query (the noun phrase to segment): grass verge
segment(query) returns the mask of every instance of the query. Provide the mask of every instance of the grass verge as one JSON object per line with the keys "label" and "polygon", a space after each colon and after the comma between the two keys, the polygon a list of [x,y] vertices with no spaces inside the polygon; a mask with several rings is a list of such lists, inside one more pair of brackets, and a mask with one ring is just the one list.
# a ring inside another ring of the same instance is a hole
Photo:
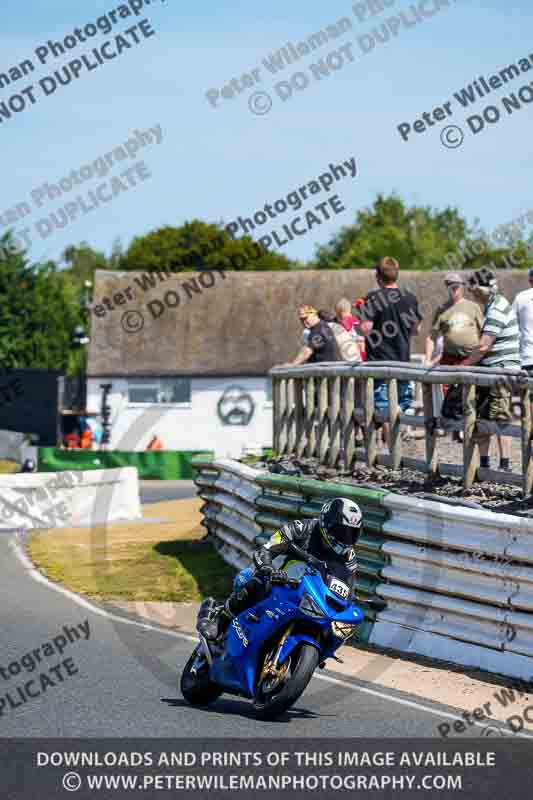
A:
{"label": "grass verge", "polygon": [[203,501],[195,498],[147,505],[142,508],[144,516],[158,521],[147,523],[121,523],[84,529],[79,528],[47,530],[35,534],[29,543],[28,549],[31,559],[47,577],[73,591],[103,600],[198,602],[208,595],[223,599],[230,591],[235,571],[226,564],[210,544],[204,541],[205,531],[200,525],[201,517],[199,511]]}
{"label": "grass verge", "polygon": [[18,462],[6,459],[0,459],[0,474],[12,474],[20,472],[20,466],[21,466]]}

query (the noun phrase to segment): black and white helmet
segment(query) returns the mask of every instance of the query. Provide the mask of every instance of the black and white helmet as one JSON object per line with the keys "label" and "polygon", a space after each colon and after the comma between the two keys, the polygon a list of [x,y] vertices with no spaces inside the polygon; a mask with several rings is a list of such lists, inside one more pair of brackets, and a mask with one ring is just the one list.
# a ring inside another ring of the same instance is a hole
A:
{"label": "black and white helmet", "polygon": [[345,498],[334,498],[324,504],[321,510],[319,519],[320,531],[324,542],[336,553],[340,555],[347,555],[357,542],[362,529],[362,511],[355,501]]}

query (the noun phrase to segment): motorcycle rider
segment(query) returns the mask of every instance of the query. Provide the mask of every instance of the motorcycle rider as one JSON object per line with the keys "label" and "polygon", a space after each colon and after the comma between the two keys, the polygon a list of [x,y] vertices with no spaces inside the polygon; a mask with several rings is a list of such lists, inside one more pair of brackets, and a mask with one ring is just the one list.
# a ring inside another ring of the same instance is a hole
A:
{"label": "motorcycle rider", "polygon": [[[202,604],[199,614],[197,629],[207,639],[214,641],[224,634],[232,619],[246,609],[262,601],[269,594],[273,580],[280,583],[289,577],[284,569],[274,569],[272,559],[282,555],[290,555],[291,543],[330,565],[336,561],[344,571],[348,570],[355,579],[356,561],[355,545],[362,530],[362,512],[355,501],[344,498],[335,498],[324,503],[318,518],[307,520],[296,520],[286,524],[273,534],[267,543],[258,548],[253,555],[254,570],[244,570],[236,579],[237,587],[222,606],[212,598],[207,598]],[[291,562],[299,560],[297,556],[284,562],[285,569]]]}

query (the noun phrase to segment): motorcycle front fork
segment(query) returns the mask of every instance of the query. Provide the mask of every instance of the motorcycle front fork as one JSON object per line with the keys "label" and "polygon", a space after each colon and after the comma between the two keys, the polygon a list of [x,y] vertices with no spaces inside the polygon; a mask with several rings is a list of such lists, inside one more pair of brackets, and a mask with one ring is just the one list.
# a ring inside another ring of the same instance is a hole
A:
{"label": "motorcycle front fork", "polygon": [[200,642],[197,648],[196,654],[196,658],[190,671],[196,673],[202,666],[205,661],[209,666],[213,663],[213,658],[207,642],[204,636],[200,634],[199,638]]}
{"label": "motorcycle front fork", "polygon": [[280,641],[276,651],[272,658],[267,658],[263,666],[260,679],[262,681],[269,676],[280,678],[284,677],[288,667],[288,663],[283,667],[279,667],[277,663],[285,642],[291,633],[293,628],[293,622],[287,628]]}

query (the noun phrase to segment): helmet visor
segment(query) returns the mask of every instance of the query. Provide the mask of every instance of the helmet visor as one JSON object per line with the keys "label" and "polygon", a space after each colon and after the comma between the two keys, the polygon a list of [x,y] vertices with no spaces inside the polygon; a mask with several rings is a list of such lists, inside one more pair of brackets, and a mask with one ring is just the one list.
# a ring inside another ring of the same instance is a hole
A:
{"label": "helmet visor", "polygon": [[332,531],[327,533],[327,540],[331,548],[338,554],[342,555],[355,545],[359,535],[361,527],[338,525]]}
{"label": "helmet visor", "polygon": [[330,538],[334,539],[337,542],[346,546],[353,546],[357,539],[360,531],[360,526],[337,525],[330,531]]}

